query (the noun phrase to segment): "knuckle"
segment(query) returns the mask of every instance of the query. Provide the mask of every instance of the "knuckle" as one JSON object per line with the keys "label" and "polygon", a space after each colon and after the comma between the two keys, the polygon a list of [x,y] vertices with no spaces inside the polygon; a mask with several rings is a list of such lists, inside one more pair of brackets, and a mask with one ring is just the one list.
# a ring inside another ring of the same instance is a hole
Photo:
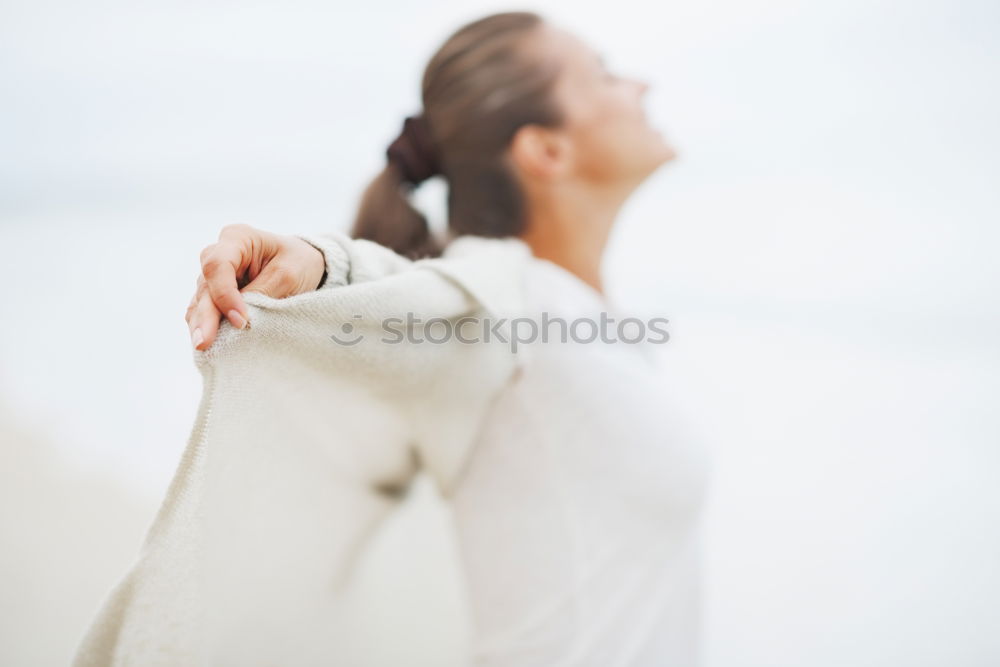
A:
{"label": "knuckle", "polygon": [[188,318],[192,317],[197,313],[203,310],[204,300],[203,293],[198,293],[192,298],[187,307],[185,313],[185,317]]}
{"label": "knuckle", "polygon": [[230,223],[223,226],[220,231],[220,239],[227,236],[244,235],[252,229],[250,226],[244,223]]}
{"label": "knuckle", "polygon": [[202,260],[202,268],[203,276],[208,279],[219,270],[221,263],[217,256],[209,256]]}
{"label": "knuckle", "polygon": [[202,249],[199,255],[199,259],[203,266],[209,260],[213,257],[215,253],[217,248],[217,244],[210,244]]}

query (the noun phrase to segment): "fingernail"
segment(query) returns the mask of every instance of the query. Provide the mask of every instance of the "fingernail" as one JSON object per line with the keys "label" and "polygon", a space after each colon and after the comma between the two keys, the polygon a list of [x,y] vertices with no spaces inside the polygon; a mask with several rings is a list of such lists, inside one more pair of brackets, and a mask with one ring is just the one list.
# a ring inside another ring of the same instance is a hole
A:
{"label": "fingernail", "polygon": [[247,325],[247,321],[243,317],[237,310],[233,309],[228,312],[228,317],[230,321],[235,327],[239,329],[243,329]]}
{"label": "fingernail", "polygon": [[192,333],[191,336],[192,343],[194,348],[196,348],[204,341],[203,335],[200,328],[195,328]]}

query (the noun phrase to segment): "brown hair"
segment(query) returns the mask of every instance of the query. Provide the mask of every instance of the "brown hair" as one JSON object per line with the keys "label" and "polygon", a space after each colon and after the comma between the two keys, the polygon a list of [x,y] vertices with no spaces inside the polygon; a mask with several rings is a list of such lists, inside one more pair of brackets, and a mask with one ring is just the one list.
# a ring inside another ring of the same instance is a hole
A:
{"label": "brown hair", "polygon": [[[507,161],[507,149],[516,131],[526,123],[557,127],[563,120],[550,94],[558,66],[525,49],[525,42],[545,23],[541,16],[532,12],[508,12],[493,14],[467,24],[452,34],[431,58],[424,72],[422,84],[423,120],[432,141],[441,173],[448,182],[448,234],[451,238],[466,234],[493,237],[514,236],[523,231],[525,224],[525,207],[522,192]],[[440,255],[445,243],[433,236],[425,217],[410,204],[409,197],[414,186],[405,179],[400,165],[390,159],[381,173],[369,184],[363,195],[351,233],[352,237],[372,240],[412,259]]]}

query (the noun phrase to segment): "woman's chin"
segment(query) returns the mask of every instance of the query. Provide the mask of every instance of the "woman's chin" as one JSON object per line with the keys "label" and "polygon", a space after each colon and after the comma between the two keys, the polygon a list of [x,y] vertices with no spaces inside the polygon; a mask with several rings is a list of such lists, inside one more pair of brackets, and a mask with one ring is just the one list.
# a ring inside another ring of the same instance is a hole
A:
{"label": "woman's chin", "polygon": [[677,157],[677,153],[675,149],[660,130],[650,125],[647,125],[648,130],[647,137],[647,142],[648,150],[653,154],[658,166]]}
{"label": "woman's chin", "polygon": [[656,163],[654,168],[658,168],[671,161],[677,158],[677,152],[673,146],[663,141],[661,141],[656,150],[655,155],[652,161]]}
{"label": "woman's chin", "polygon": [[668,162],[673,160],[677,158],[678,154],[675,148],[671,145],[665,143],[664,145],[663,154],[664,152],[663,162]]}
{"label": "woman's chin", "polygon": [[664,165],[676,159],[678,154],[674,147],[665,141],[657,131],[648,141],[630,155],[639,159],[633,163],[633,175],[638,177],[640,181],[644,180]]}
{"label": "woman's chin", "polygon": [[673,145],[670,143],[660,131],[654,129],[654,135],[664,162],[672,160],[677,157],[677,152]]}

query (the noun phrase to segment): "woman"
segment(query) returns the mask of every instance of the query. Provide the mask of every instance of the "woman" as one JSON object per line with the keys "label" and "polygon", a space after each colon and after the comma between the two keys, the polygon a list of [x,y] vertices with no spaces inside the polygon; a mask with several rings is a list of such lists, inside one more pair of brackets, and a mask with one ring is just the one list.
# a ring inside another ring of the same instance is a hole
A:
{"label": "woman", "polygon": [[[667,389],[643,346],[609,343],[527,345],[527,360],[480,421],[479,434],[450,495],[475,618],[474,656],[476,665],[696,665],[699,660],[699,520],[707,479],[707,460],[671,408]],[[528,313],[592,320],[610,310],[601,281],[601,260],[614,220],[630,194],[675,152],[647,122],[642,103],[647,84],[608,72],[598,55],[580,40],[529,12],[491,15],[457,30],[431,59],[423,78],[423,112],[409,119],[388,152],[388,163],[364,194],[351,236],[383,245],[396,253],[389,271],[407,271],[412,261],[441,255],[458,238],[510,239],[531,251],[526,271],[510,277],[522,292]],[[330,239],[276,235],[244,226],[230,226],[202,254],[203,274],[187,314],[194,348],[209,350],[224,316],[237,330],[253,324],[241,290],[282,298],[345,284]],[[438,173],[448,181],[448,239],[437,240],[407,200],[412,187]]]}

